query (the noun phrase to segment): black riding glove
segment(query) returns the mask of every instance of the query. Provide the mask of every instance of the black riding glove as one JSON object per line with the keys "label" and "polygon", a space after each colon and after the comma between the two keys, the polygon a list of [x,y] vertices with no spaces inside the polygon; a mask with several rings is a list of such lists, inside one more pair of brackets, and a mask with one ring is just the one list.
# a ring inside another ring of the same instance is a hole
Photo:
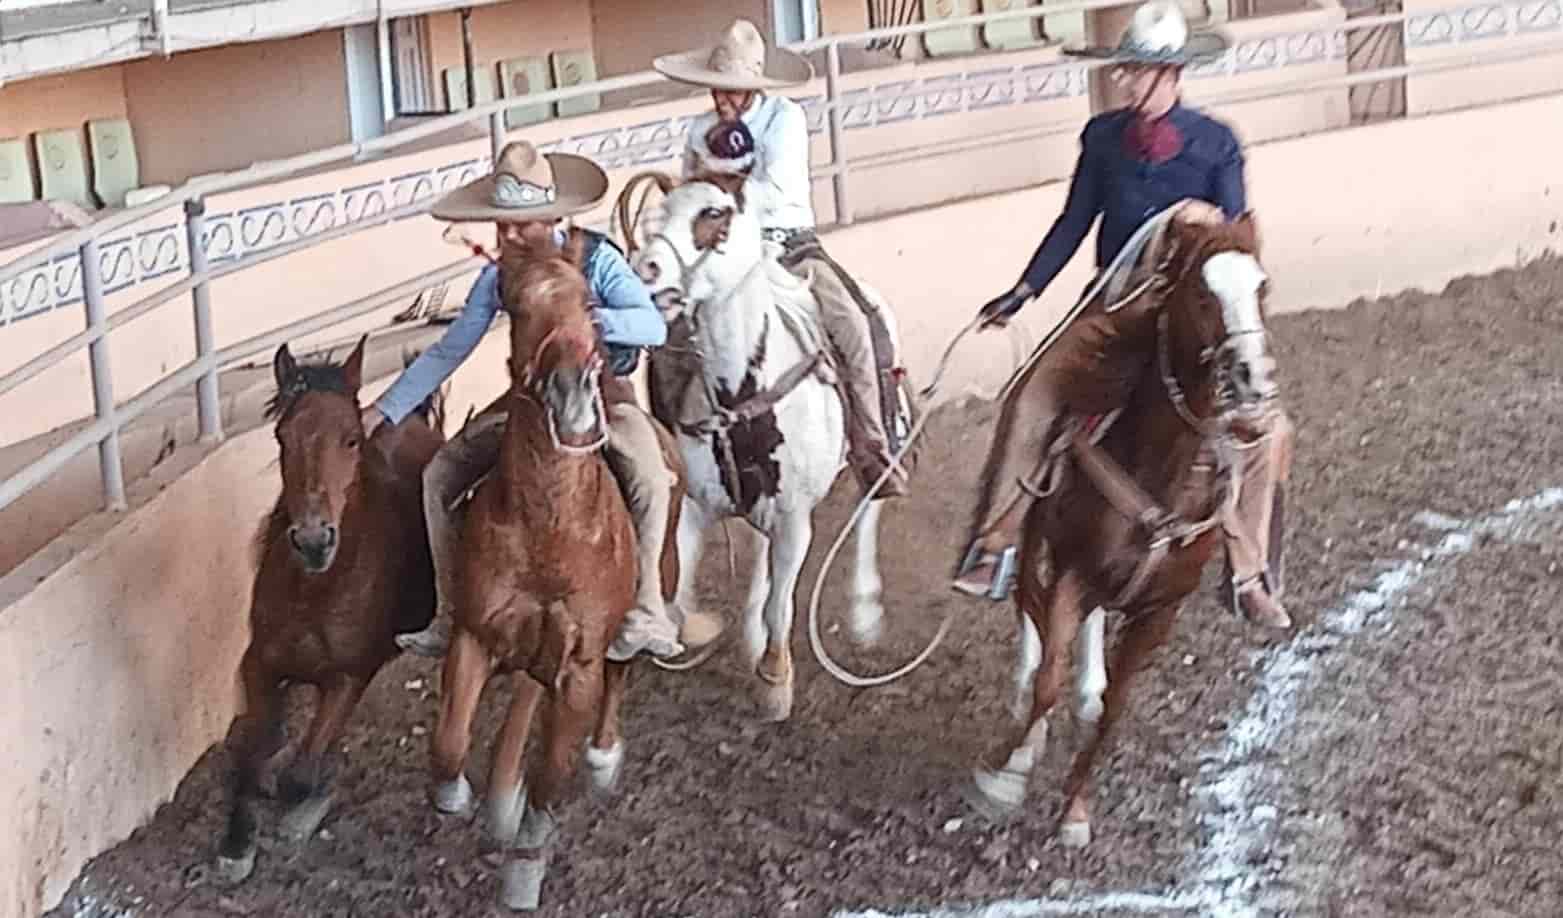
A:
{"label": "black riding glove", "polygon": [[983,320],[980,328],[1001,328],[1007,325],[1008,320],[1015,314],[1034,296],[1034,292],[1023,283],[984,304],[979,311],[979,317]]}

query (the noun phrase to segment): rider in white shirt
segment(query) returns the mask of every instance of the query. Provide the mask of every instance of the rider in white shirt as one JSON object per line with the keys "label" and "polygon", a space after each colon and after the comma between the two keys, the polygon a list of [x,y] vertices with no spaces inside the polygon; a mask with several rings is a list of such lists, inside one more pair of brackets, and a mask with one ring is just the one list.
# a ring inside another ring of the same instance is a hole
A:
{"label": "rider in white shirt", "polygon": [[[743,206],[756,214],[767,238],[783,246],[782,264],[798,276],[810,279],[823,327],[835,350],[846,394],[849,461],[865,489],[872,486],[889,465],[905,429],[895,347],[874,303],[864,296],[850,276],[825,252],[816,236],[809,170],[809,136],[805,112],[796,102],[764,91],[808,82],[812,72],[807,60],[791,52],[768,48],[755,25],[738,19],[715,46],[655,59],[654,68],[674,80],[711,89],[714,110],[692,120],[682,164],[685,179],[705,173],[744,174]],[[904,466],[885,479],[877,496],[901,496],[907,492]]]}

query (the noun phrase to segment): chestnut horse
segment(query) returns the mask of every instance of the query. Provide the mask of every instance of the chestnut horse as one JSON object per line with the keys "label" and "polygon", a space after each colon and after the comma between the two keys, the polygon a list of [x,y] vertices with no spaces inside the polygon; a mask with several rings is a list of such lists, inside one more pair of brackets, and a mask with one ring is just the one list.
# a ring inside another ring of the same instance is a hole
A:
{"label": "chestnut horse", "polygon": [[369,683],[384,664],[399,654],[393,635],[427,625],[434,612],[433,574],[422,510],[422,470],[443,442],[441,396],[437,393],[404,425],[383,425],[365,443],[358,402],[365,337],[342,364],[298,365],[284,343],[273,358],[277,392],[268,409],[280,448],[282,493],[255,540],[259,558],[250,611],[251,639],[239,666],[245,710],[235,723],[229,740],[236,752],[235,784],[231,813],[218,856],[218,873],[229,882],[242,882],[253,870],[256,852],[255,802],[264,765],[284,747],[284,695],[289,684],[312,684],[319,692],[318,707],[299,754],[278,780],[278,791],[290,807],[282,821],[283,834],[298,843],[312,836],[332,802],[325,759]]}
{"label": "chestnut horse", "polygon": [[[992,815],[1006,816],[1021,807],[1033,765],[1044,750],[1050,713],[1063,690],[1070,648],[1079,631],[1084,609],[1113,608],[1125,616],[1095,730],[1090,729],[1096,705],[1084,704],[1078,721],[1087,733],[1068,780],[1060,840],[1071,847],[1089,843],[1090,771],[1126,706],[1131,678],[1167,639],[1183,601],[1198,587],[1204,567],[1222,543],[1221,516],[1227,500],[1235,499],[1243,430],[1270,410],[1278,394],[1264,328],[1265,275],[1259,263],[1257,230],[1250,214],[1228,225],[1205,226],[1172,222],[1163,240],[1148,253],[1157,273],[1123,304],[1112,333],[1103,323],[1103,352],[1123,361],[1095,377],[1122,380],[1134,387],[1115,418],[1109,415],[1092,433],[1072,435],[1066,481],[1052,480],[1056,493],[1031,507],[1022,541],[1018,591],[1021,648],[1016,689],[1031,688],[1029,721],[1017,741],[1006,745],[999,767],[976,769],[974,803]],[[1099,612],[1093,614],[1082,651],[1088,658],[1102,655]],[[1067,403],[1100,402],[1099,393],[1064,394]],[[1101,308],[1095,303],[1077,322],[1102,322]]]}
{"label": "chestnut horse", "polygon": [[[504,907],[527,910],[537,908],[556,818],[589,737],[587,758],[594,787],[605,790],[614,784],[623,756],[618,714],[627,676],[627,664],[606,661],[606,651],[633,604],[638,569],[632,518],[601,449],[608,436],[602,360],[588,309],[588,289],[580,270],[582,237],[574,230],[561,251],[548,231],[529,236],[525,244],[507,243],[501,257],[501,295],[511,322],[511,387],[506,397],[508,417],[495,473],[479,484],[466,515],[454,632],[443,670],[444,701],[433,741],[434,801],[443,813],[464,812],[473,795],[463,771],[474,715],[484,686],[496,671],[513,673],[511,704],[492,762],[486,802],[487,833],[511,856],[503,871],[500,898]],[[543,697],[544,754],[523,788],[521,769],[531,720]],[[615,400],[634,395],[614,390]]]}

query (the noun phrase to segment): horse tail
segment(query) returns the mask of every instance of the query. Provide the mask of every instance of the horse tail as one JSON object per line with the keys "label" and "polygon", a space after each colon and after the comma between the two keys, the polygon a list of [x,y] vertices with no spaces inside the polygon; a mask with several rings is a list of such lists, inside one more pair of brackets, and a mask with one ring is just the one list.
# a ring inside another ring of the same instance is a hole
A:
{"label": "horse tail", "polygon": [[[438,432],[444,430],[446,415],[446,401],[448,394],[447,387],[441,384],[427,398],[414,409],[412,413],[421,417],[430,428]],[[403,352],[403,369],[410,367],[420,354],[420,350],[415,349]]]}
{"label": "horse tail", "polygon": [[636,192],[649,183],[654,183],[664,196],[678,186],[678,180],[666,173],[652,170],[635,174],[628,179],[617,198],[614,207],[614,227],[623,241],[627,255],[633,257],[638,247],[635,234],[644,210],[649,189],[642,192],[639,202],[631,213],[631,203]]}

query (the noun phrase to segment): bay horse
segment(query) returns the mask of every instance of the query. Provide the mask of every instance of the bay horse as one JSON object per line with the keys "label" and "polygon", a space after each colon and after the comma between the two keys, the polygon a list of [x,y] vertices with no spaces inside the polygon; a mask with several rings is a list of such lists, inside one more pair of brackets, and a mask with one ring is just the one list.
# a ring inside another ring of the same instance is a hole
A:
{"label": "bay horse", "polygon": [[[452,641],[444,663],[442,707],[432,741],[435,806],[444,813],[463,813],[472,805],[472,789],[463,771],[480,694],[496,671],[513,674],[510,707],[493,757],[485,807],[486,834],[511,856],[502,871],[500,902],[507,908],[530,911],[538,906],[558,810],[577,769],[584,747],[593,788],[606,791],[615,784],[624,757],[619,718],[629,665],[607,661],[606,652],[632,605],[638,572],[635,537],[629,510],[601,449],[608,439],[608,400],[634,397],[631,391],[604,395],[603,362],[588,309],[588,289],[581,271],[583,236],[573,229],[561,249],[545,226],[528,231],[526,243],[506,242],[500,257],[501,299],[511,321],[510,388],[505,398],[508,416],[495,472],[478,485],[465,517]],[[522,764],[531,722],[541,703],[544,753],[523,787]]]}
{"label": "bay horse", "polygon": [[[681,572],[675,605],[686,618],[698,612],[695,581],[707,531],[714,522],[737,517],[748,522],[760,539],[742,618],[746,660],[759,678],[761,719],[771,722],[787,720],[793,707],[795,676],[791,648],[796,583],[813,539],[812,513],[847,464],[843,398],[828,368],[828,347],[809,286],[778,263],[779,246],[765,241],[756,218],[742,206],[741,177],[698,177],[681,184],[655,172],[633,178],[620,195],[619,214],[636,269],[669,321],[668,342],[651,356],[651,390],[656,417],[674,431],[690,480],[677,538]],[[873,644],[882,630],[881,582],[877,558],[878,525],[883,499],[875,499],[863,515],[856,537],[849,633],[859,644]],[[624,219],[630,195],[641,181],[656,181],[664,196],[650,212],[645,242],[634,247],[635,228]],[[894,338],[894,317],[881,296],[863,288],[879,305]]]}
{"label": "bay horse", "polygon": [[[1236,493],[1243,430],[1255,424],[1279,397],[1264,326],[1267,279],[1258,259],[1259,239],[1251,213],[1229,224],[1205,225],[1171,222],[1161,243],[1145,253],[1156,266],[1151,281],[1125,300],[1114,337],[1102,326],[1107,351],[1126,361],[1099,374],[1132,383],[1132,392],[1117,414],[1101,420],[1094,431],[1071,434],[1063,479],[1054,479],[1050,497],[1032,504],[1022,538],[1017,596],[1020,633],[1016,702],[1025,726],[995,760],[976,767],[972,800],[982,811],[1001,819],[1018,811],[1047,739],[1048,718],[1064,687],[1070,647],[1079,633],[1086,668],[1077,718],[1085,733],[1064,789],[1066,804],[1059,832],[1061,843],[1078,848],[1090,842],[1091,769],[1125,710],[1131,679],[1169,635],[1183,602],[1199,585],[1203,569],[1222,543],[1222,512]],[[1104,608],[1120,611],[1125,619],[1109,670],[1102,675]],[[1077,322],[1100,322],[1101,312],[1089,310]],[[1094,609],[1082,635],[1082,611]],[[1100,400],[1081,392],[1079,402]],[[1023,713],[1030,688],[1029,717]]]}
{"label": "bay horse", "polygon": [[255,868],[257,827],[255,810],[263,768],[285,745],[284,700],[289,685],[312,685],[320,692],[317,709],[297,757],[278,779],[278,791],[289,807],[281,821],[282,835],[298,843],[308,839],[326,816],[332,800],[325,758],[377,671],[399,654],[393,635],[427,625],[434,613],[434,581],[422,507],[422,470],[442,444],[443,397],[437,392],[401,425],[383,425],[365,442],[358,403],[365,336],[342,364],[299,364],[284,343],[272,361],[277,390],[267,409],[280,447],[281,494],[257,535],[258,566],[252,589],[249,643],[238,666],[244,707],[228,739],[236,757],[230,816],[218,851],[218,874],[230,883],[243,882]]}

